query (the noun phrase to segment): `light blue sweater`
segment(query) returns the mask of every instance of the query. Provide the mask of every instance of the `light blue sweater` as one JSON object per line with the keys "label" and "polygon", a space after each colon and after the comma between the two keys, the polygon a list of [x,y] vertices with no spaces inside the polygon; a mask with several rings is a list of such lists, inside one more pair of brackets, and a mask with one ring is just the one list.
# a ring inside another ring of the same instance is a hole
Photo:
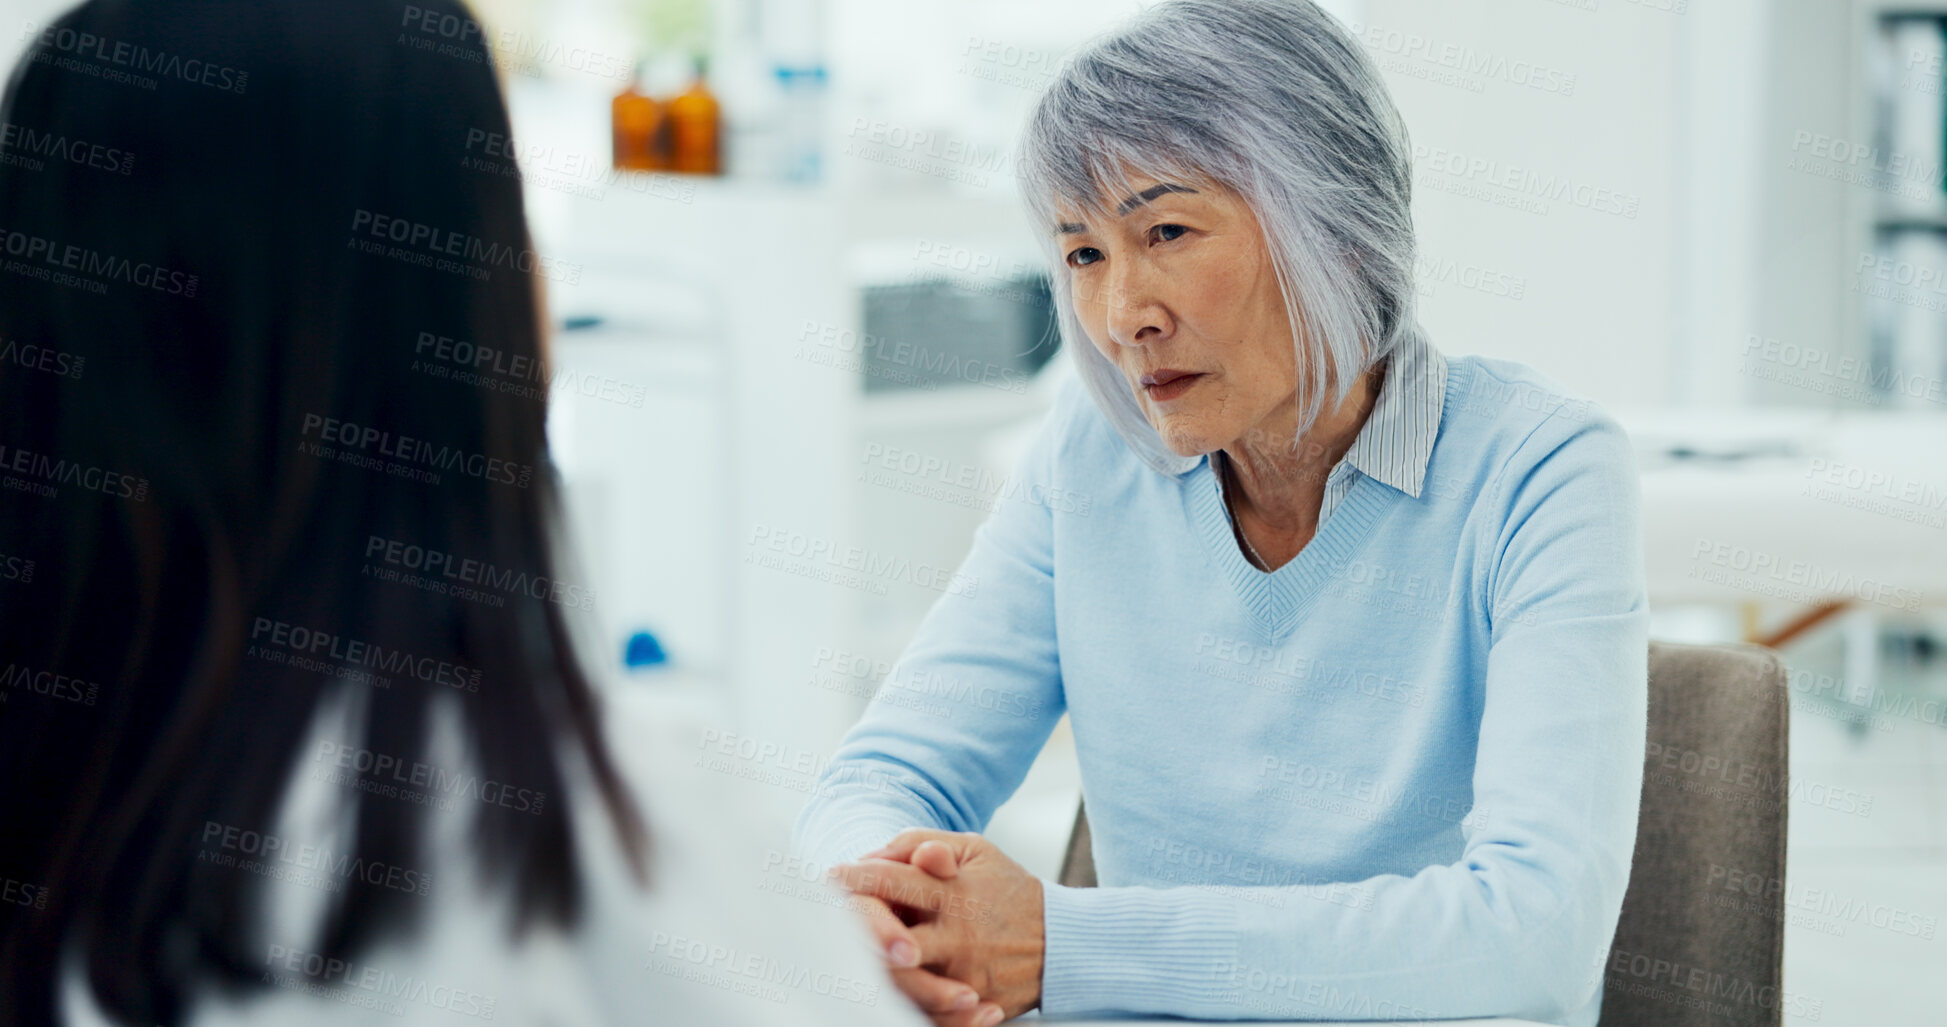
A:
{"label": "light blue sweater", "polygon": [[1360,474],[1311,542],[1290,563],[1264,575],[1239,553],[1208,459],[1176,478],[1142,464],[1078,386],[1065,391],[1021,466],[1025,496],[1062,497],[1062,502],[1007,501],[983,526],[961,571],[973,588],[939,600],[858,725],[848,734],[798,825],[798,849],[817,863],[848,861],[910,826],[978,832],[1017,787],[1063,711],[1071,715],[1101,886],[1084,890],[1046,883],[1043,1009],[1051,1014],[1126,1012],[1213,1018],[1393,1019],[1509,1015],[1581,1027],[1597,1021],[1602,968],[1628,882],[1645,742],[1647,617],[1634,461],[1624,433],[1605,415],[1517,363],[1453,358],[1438,432],[1418,497]]}

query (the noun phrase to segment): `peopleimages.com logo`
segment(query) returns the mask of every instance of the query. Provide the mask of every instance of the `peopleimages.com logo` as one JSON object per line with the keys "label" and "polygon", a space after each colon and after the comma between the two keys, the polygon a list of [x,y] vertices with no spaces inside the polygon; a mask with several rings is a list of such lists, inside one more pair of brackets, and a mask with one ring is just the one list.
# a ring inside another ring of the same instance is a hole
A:
{"label": "peopleimages.com logo", "polygon": [[267,946],[263,981],[288,989],[335,1000],[350,1006],[378,1010],[394,1016],[405,1016],[407,1002],[483,1020],[494,1020],[498,1000],[492,996],[410,975],[402,975],[375,965],[355,962],[310,951],[274,944]]}
{"label": "peopleimages.com logo", "polygon": [[38,911],[46,909],[49,892],[48,887],[8,878],[0,879],[0,903],[25,907]]}
{"label": "peopleimages.com logo", "polygon": [[342,666],[407,676],[424,683],[445,686],[468,692],[478,692],[482,672],[460,664],[418,656],[406,651],[264,617],[255,617],[251,629],[252,648],[331,660]]}
{"label": "peopleimages.com logo", "polygon": [[361,425],[314,413],[305,413],[300,434],[307,440],[313,439],[384,460],[434,471],[452,472],[494,483],[528,487],[533,476],[533,466],[429,442],[367,425]]}
{"label": "peopleimages.com logo", "polygon": [[104,279],[186,298],[195,298],[200,277],[156,264],[103,253],[77,244],[65,243],[19,231],[0,228],[0,251],[12,259],[5,266],[8,271],[68,285],[90,285],[90,291],[105,292]]}
{"label": "peopleimages.com logo", "polygon": [[108,496],[142,502],[147,501],[149,486],[147,479],[0,443],[0,485],[48,498],[56,497],[59,485],[73,485]]}
{"label": "peopleimages.com logo", "polygon": [[1726,585],[1759,594],[1797,602],[1815,602],[1838,596],[1905,610],[1920,609],[1920,595],[1911,588],[1816,565],[1803,560],[1712,539],[1698,538],[1693,549],[1689,578]]}
{"label": "peopleimages.com logo", "polygon": [[33,560],[6,554],[0,554],[0,581],[8,581],[31,584],[34,576],[35,564]]}
{"label": "peopleimages.com logo", "polygon": [[0,339],[0,363],[11,364],[57,376],[78,380],[82,375],[86,363],[85,357],[29,343],[23,343],[16,339]]}
{"label": "peopleimages.com logo", "polygon": [[[351,225],[352,240],[361,250],[452,273],[459,273],[478,280],[488,280],[494,267],[535,275],[571,285],[580,282],[581,266],[544,256],[534,251],[371,210],[355,210]],[[387,248],[387,242],[400,245]]]}
{"label": "peopleimages.com logo", "polygon": [[519,787],[470,773],[451,771],[435,765],[325,740],[320,743],[312,762],[354,773],[344,782],[353,786],[369,785],[386,790],[386,797],[403,798],[423,804],[436,803],[440,809],[451,809],[451,799],[466,799],[537,815],[545,809],[546,792]]}
{"label": "peopleimages.com logo", "polygon": [[[498,567],[486,562],[377,536],[368,536],[364,555],[368,561],[365,572],[368,576],[418,587],[424,590],[469,599],[489,598],[496,607],[505,604],[500,595],[512,595],[545,600],[574,609],[593,610],[595,591],[540,575]],[[483,595],[488,590],[499,595]]]}
{"label": "peopleimages.com logo", "polygon": [[0,123],[0,164],[25,167],[36,172],[43,170],[47,161],[128,175],[132,173],[134,155],[126,151],[82,139],[74,139],[57,132],[38,131],[31,127],[11,122]]}
{"label": "peopleimages.com logo", "polygon": [[[47,697],[89,706],[96,705],[100,689],[99,683],[20,664],[9,664],[0,671],[0,687],[34,693]],[[0,690],[0,700],[4,700],[7,693]]]}
{"label": "peopleimages.com logo", "polygon": [[197,861],[228,867],[327,891],[341,891],[344,883],[354,881],[421,896],[429,894],[432,880],[430,874],[324,846],[294,843],[277,835],[207,820],[201,833],[202,848]]}
{"label": "peopleimages.com logo", "polygon": [[22,38],[33,39],[39,48],[32,61],[115,81],[122,81],[153,91],[157,83],[156,76],[241,94],[246,91],[248,72],[197,57],[188,57],[71,28],[28,24]]}

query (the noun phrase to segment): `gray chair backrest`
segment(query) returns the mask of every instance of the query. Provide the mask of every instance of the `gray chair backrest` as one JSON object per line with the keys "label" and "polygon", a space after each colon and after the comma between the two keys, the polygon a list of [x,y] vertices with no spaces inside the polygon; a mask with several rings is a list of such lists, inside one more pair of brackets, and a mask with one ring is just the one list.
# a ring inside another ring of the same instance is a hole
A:
{"label": "gray chair backrest", "polygon": [[[1652,642],[1649,653],[1649,719],[1640,818],[1629,885],[1604,972],[1603,1027],[1687,1027],[1691,1025],[1776,1025],[1781,1023],[1789,699],[1785,666],[1774,651],[1751,645],[1700,646]],[[1080,807],[1058,879],[1064,885],[1089,888],[1097,884],[1085,807]]]}
{"label": "gray chair backrest", "polygon": [[1652,643],[1649,656],[1649,728],[1640,816],[1629,887],[1604,973],[1606,984],[1601,1023],[1606,1027],[1707,1024],[1778,1025],[1783,1011],[1782,967],[1786,852],[1789,695],[1786,668],[1774,650],[1748,645],[1704,646]]}

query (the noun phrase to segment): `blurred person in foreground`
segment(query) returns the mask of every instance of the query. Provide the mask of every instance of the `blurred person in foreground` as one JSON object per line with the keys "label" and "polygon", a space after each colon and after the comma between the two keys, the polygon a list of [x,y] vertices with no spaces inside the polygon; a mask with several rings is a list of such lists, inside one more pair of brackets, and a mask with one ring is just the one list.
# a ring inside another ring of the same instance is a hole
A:
{"label": "blurred person in foreground", "polygon": [[913,1020],[838,891],[779,898],[758,887],[772,861],[720,775],[691,767],[698,735],[675,723],[608,718],[573,643],[575,616],[593,601],[558,556],[543,398],[441,379],[423,339],[454,338],[527,367],[546,367],[539,278],[549,267],[530,251],[518,177],[462,166],[470,139],[510,128],[490,61],[442,46],[471,16],[453,0],[92,0],[36,31],[5,95],[0,180],[0,750],[0,1022],[11,1024],[516,1023],[905,1023]]}
{"label": "blurred person in foreground", "polygon": [[[1590,1027],[1601,1009],[1601,975],[1628,882],[1637,822],[1647,711],[1647,614],[1635,463],[1625,434],[1609,416],[1519,363],[1443,355],[1416,320],[1409,137],[1372,60],[1348,31],[1310,0],[1166,0],[1067,60],[1033,110],[1019,158],[1023,194],[1049,255],[1059,316],[1081,380],[1062,395],[1016,473],[1023,495],[1085,500],[1000,503],[958,573],[973,587],[941,598],[830,765],[798,828],[799,849],[870,901],[896,980],[942,1023],[988,1022],[1035,1007],[1056,1014],[1121,1012],[1215,1018],[1429,1019],[1504,1016]],[[1066,712],[1073,730],[1100,888],[1039,881],[980,835]],[[942,1007],[958,986],[977,990],[976,1011]]]}

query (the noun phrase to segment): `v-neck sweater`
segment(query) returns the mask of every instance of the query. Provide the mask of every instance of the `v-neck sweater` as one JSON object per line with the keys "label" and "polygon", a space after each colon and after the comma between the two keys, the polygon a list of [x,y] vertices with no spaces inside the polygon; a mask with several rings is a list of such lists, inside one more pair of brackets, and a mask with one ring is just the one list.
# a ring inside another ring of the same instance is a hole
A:
{"label": "v-neck sweater", "polygon": [[1072,721],[1100,888],[1045,884],[1042,1008],[1050,1014],[1131,1013],[1213,1018],[1437,1018],[1511,1016],[1580,1027],[1596,1023],[1604,964],[1626,887],[1635,833],[1646,723],[1647,616],[1635,463],[1626,436],[1608,415],[1520,364],[1464,356],[1449,360],[1437,435],[1416,497],[1362,473],[1298,556],[1269,574],[1252,567],[1237,546],[1209,459],[1171,477],[1142,462],[1078,386],[1064,391],[1018,470],[1019,489],[979,529],[954,593],[941,597],[828,767],[798,826],[798,850],[820,864],[854,859],[909,827],[978,832],[1016,788],[1062,713]]}

